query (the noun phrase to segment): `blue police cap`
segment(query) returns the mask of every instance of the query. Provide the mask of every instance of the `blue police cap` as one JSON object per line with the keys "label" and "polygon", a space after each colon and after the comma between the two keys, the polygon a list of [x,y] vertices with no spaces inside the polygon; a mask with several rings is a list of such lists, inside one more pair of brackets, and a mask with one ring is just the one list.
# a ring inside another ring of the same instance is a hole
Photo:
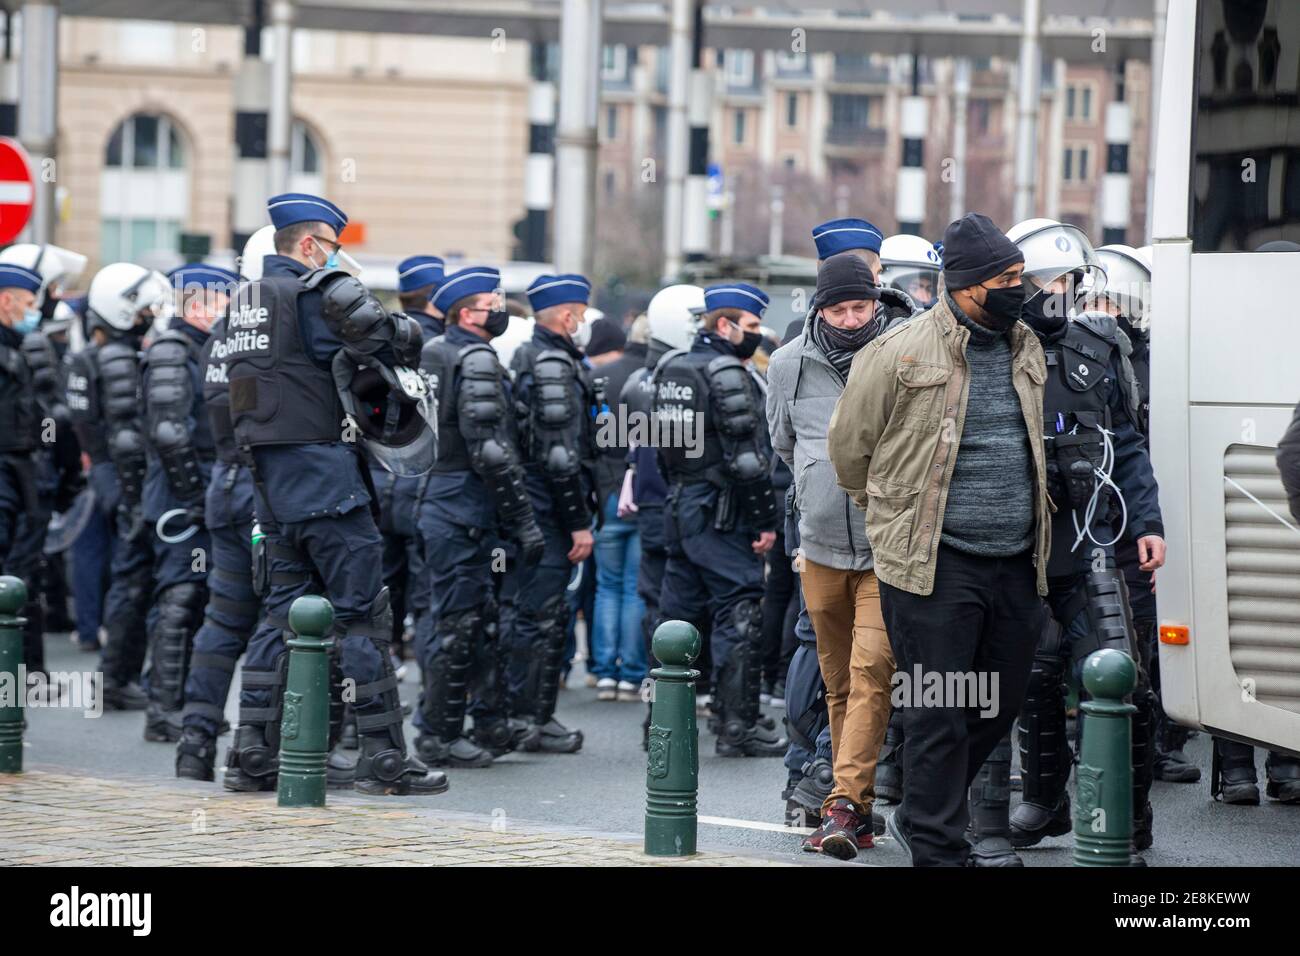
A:
{"label": "blue police cap", "polygon": [[239,274],[217,266],[197,263],[183,265],[167,273],[168,278],[177,292],[197,286],[229,294],[240,281]]}
{"label": "blue police cap", "polygon": [[850,250],[863,249],[878,253],[883,239],[881,231],[865,220],[856,218],[833,219],[812,229],[812,236],[816,245],[819,259],[827,259],[834,255]]}
{"label": "blue police cap", "polygon": [[710,312],[717,309],[728,308],[741,309],[762,316],[769,303],[769,296],[754,286],[743,283],[729,283],[707,287],[704,292],[705,310]]}
{"label": "blue police cap", "polygon": [[35,293],[39,292],[43,283],[41,275],[33,270],[20,265],[12,264],[0,264],[0,289],[14,288],[21,289]]}
{"label": "blue police cap", "polygon": [[436,287],[444,279],[444,260],[439,257],[427,255],[415,255],[402,260],[398,265],[398,289],[402,294],[430,286]]}
{"label": "blue police cap", "polygon": [[576,274],[553,275],[545,274],[536,278],[526,291],[532,310],[536,313],[552,306],[568,303],[588,304],[591,290],[590,282],[583,276]]}
{"label": "blue police cap", "polygon": [[454,303],[467,296],[495,291],[500,287],[501,279],[499,271],[494,268],[483,266],[470,266],[446,277],[431,300],[432,304],[442,313],[447,314]]}
{"label": "blue police cap", "polygon": [[323,222],[329,225],[339,234],[349,221],[347,217],[339,207],[323,198],[303,193],[285,193],[270,198],[267,203],[267,209],[272,223],[277,230],[302,222]]}

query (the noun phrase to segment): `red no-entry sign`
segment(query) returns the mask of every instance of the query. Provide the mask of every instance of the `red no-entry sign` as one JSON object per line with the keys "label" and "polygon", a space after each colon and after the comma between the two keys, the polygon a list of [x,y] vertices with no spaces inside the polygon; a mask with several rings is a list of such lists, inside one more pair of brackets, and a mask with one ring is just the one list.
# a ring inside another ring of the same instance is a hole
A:
{"label": "red no-entry sign", "polygon": [[0,137],[0,244],[10,243],[21,233],[31,217],[35,195],[34,178],[28,155],[21,145],[11,138]]}

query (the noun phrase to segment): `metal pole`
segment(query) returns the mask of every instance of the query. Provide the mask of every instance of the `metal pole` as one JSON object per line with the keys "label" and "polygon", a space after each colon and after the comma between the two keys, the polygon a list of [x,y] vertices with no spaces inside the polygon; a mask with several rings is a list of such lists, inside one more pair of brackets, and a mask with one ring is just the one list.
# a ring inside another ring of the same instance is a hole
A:
{"label": "metal pole", "polygon": [[921,235],[926,214],[926,178],[924,166],[924,141],[928,131],[928,101],[920,95],[920,56],[914,53],[911,58],[911,73],[910,94],[902,98],[900,110],[900,129],[902,144],[902,159],[897,179],[895,213],[900,233]]}
{"label": "metal pole", "polygon": [[775,185],[771,188],[768,254],[773,257],[780,257],[783,253],[784,207],[783,186]]}
{"label": "metal pole", "polygon": [[703,61],[703,21],[702,4],[696,4],[692,38],[690,101],[688,105],[689,135],[689,162],[683,197],[683,252],[688,262],[706,258],[709,250],[710,221],[708,202],[709,129],[714,99],[714,87],[717,81],[714,69]]}
{"label": "metal pole", "polygon": [[23,709],[27,688],[23,658],[24,652],[24,629],[28,620],[19,616],[27,601],[27,589],[18,577],[4,576],[0,578],[0,686],[8,685],[0,699],[0,773],[21,773],[23,768]]}
{"label": "metal pole", "polygon": [[19,91],[18,64],[13,55],[14,12],[6,10],[4,14],[4,25],[2,39],[3,57],[0,61],[0,136],[17,136],[17,108]]}
{"label": "metal pole", "polygon": [[292,68],[293,38],[292,25],[294,10],[292,0],[272,0],[270,21],[274,40],[275,58],[272,63],[270,97],[268,120],[268,195],[275,195],[288,191],[290,171],[290,158],[292,123]]}
{"label": "metal pole", "polygon": [[950,221],[961,218],[966,213],[967,153],[967,126],[971,72],[970,58],[958,57],[954,64],[953,82],[954,104],[952,151],[953,155],[953,179],[951,184],[949,217]]}
{"label": "metal pole", "polygon": [[593,262],[594,187],[597,140],[592,101],[597,91],[601,57],[592,55],[593,45],[599,46],[599,31],[593,28],[599,22],[600,0],[564,0],[560,26],[560,78],[558,119],[555,148],[556,178],[556,196],[554,214],[554,263],[557,271],[591,274]]}
{"label": "metal pole", "polygon": [[1067,66],[1064,58],[1056,58],[1053,65],[1053,88],[1051,126],[1048,139],[1048,158],[1043,204],[1045,218],[1056,220],[1060,215],[1060,196],[1062,184],[1062,165],[1063,161]]}
{"label": "metal pole", "polygon": [[1015,165],[1014,218],[1017,223],[1034,216],[1037,148],[1037,115],[1039,108],[1041,73],[1039,39],[1041,12],[1041,0],[1023,0],[1021,41],[1019,58],[1018,95]]}
{"label": "metal pole", "polygon": [[1154,0],[1151,51],[1151,96],[1150,113],[1147,133],[1148,137],[1147,166],[1145,239],[1149,242],[1152,233],[1154,198],[1154,181],[1156,166],[1155,148],[1162,78],[1167,22],[1168,0]]}
{"label": "metal pole", "polygon": [[289,613],[289,622],[295,637],[287,641],[289,660],[280,735],[279,771],[277,781],[277,804],[282,807],[323,807],[326,803],[331,694],[329,652],[332,643],[328,636],[334,621],[333,608],[324,597],[304,594],[292,603]]}
{"label": "metal pole", "polygon": [[689,144],[687,106],[691,75],[692,30],[695,0],[672,0],[669,43],[670,63],[668,98],[665,207],[664,214],[664,277],[674,282],[681,269],[683,258],[683,234],[685,181],[689,162]]}
{"label": "metal pole", "polygon": [[556,90],[547,73],[547,43],[535,41],[531,44],[532,80],[529,91],[529,152],[525,173],[525,220],[521,253],[524,260],[541,262],[546,260],[547,225],[554,203],[555,157],[554,148]]}
{"label": "metal pole", "polygon": [[19,80],[18,138],[30,156],[35,182],[34,206],[27,232],[30,242],[53,243],[56,220],[56,179],[58,112],[58,42],[59,0],[28,0],[22,7],[22,51]]}
{"label": "metal pole", "polygon": [[262,58],[261,36],[265,21],[265,0],[255,0],[250,4],[249,18],[244,28],[243,57],[234,81],[235,124],[237,153],[233,166],[232,246],[237,252],[242,249],[248,237],[267,222],[266,202],[270,183],[267,163],[268,109],[271,85],[271,63]]}
{"label": "metal pole", "polygon": [[644,852],[652,856],[690,856],[696,853],[698,780],[698,731],[695,712],[695,682],[701,674],[689,666],[700,654],[701,642],[699,632],[688,622],[673,620],[660,625],[655,631],[652,649],[661,666],[651,671],[654,687],[647,751],[647,806],[645,819]]}
{"label": "metal pole", "polygon": [[1102,187],[1102,208],[1101,212],[1102,240],[1104,244],[1126,243],[1131,212],[1131,181],[1129,163],[1131,132],[1131,116],[1129,104],[1125,100],[1126,70],[1124,60],[1117,63],[1114,81],[1115,97],[1106,105],[1105,118],[1106,163]]}
{"label": "metal pole", "polygon": [[1076,771],[1077,787],[1074,820],[1074,865],[1084,867],[1126,867],[1132,865],[1131,845],[1133,824],[1131,717],[1137,708],[1124,700],[1136,686],[1137,670],[1133,660],[1123,651],[1107,648],[1092,653],[1084,662],[1082,681],[1091,699],[1081,704],[1083,729],[1081,751]]}

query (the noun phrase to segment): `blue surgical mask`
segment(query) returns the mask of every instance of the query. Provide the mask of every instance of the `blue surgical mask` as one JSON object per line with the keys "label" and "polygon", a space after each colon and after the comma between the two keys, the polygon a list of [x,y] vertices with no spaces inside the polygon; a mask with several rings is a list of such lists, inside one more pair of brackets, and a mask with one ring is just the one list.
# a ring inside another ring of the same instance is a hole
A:
{"label": "blue surgical mask", "polygon": [[21,320],[14,325],[15,331],[22,335],[36,331],[39,325],[41,315],[39,311],[35,309],[26,309]]}
{"label": "blue surgical mask", "polygon": [[[322,268],[327,269],[336,269],[338,266],[338,250],[337,249],[327,254],[325,263]],[[313,242],[321,252],[326,252],[319,242],[313,238]]]}

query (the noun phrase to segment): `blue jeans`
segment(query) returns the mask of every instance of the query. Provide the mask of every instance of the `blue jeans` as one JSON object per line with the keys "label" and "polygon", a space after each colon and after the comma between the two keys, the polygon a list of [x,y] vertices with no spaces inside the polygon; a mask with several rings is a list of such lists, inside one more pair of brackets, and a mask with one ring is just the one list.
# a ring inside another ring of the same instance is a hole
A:
{"label": "blue jeans", "polygon": [[609,678],[639,684],[646,677],[647,664],[641,624],[645,608],[637,588],[640,559],[640,539],[635,521],[629,521],[617,516],[617,494],[611,493],[605,503],[603,527],[595,533],[596,589],[594,624],[591,641],[593,658],[592,673],[599,678]]}

